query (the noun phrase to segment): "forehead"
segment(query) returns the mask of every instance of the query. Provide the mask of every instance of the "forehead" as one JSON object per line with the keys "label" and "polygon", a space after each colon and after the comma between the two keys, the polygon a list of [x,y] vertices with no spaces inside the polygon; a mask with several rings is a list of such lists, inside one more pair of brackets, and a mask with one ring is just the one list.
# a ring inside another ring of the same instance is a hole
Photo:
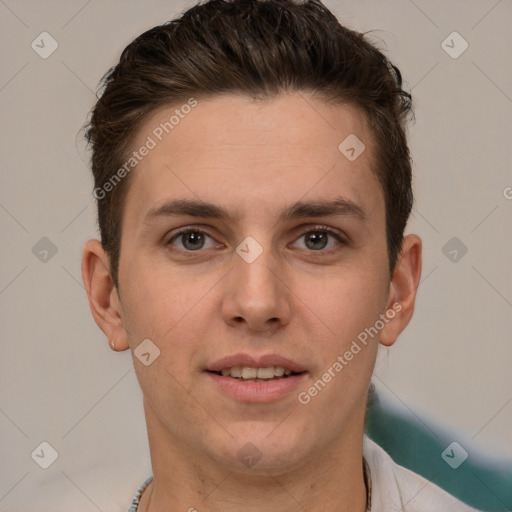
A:
{"label": "forehead", "polygon": [[[274,205],[281,211],[283,204],[294,203],[302,198],[317,200],[326,196],[343,196],[363,205],[370,211],[383,206],[380,187],[371,169],[373,146],[364,115],[359,109],[346,105],[333,106],[302,94],[297,93],[256,101],[244,96],[225,95],[202,99],[198,98],[194,107],[183,107],[194,103],[188,102],[158,109],[149,117],[136,134],[132,149],[136,151],[143,146],[151,146],[151,150],[141,158],[133,172],[126,202],[126,216],[135,221],[144,217],[147,212],[173,197],[197,199],[219,204],[226,204],[241,217],[254,211],[255,205],[267,209]],[[365,144],[354,148],[358,151],[365,150],[354,160],[347,158],[345,139],[353,146],[355,140]]]}

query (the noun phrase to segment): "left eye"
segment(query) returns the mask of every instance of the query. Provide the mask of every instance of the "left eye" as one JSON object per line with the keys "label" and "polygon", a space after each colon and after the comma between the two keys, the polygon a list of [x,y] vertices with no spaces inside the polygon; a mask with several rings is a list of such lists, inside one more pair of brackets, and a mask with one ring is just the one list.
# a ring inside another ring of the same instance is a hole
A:
{"label": "left eye", "polygon": [[[315,251],[318,251],[326,249],[330,249],[334,247],[342,242],[341,238],[338,235],[326,230],[311,230],[304,233],[300,236],[298,240],[304,240],[303,247],[299,247],[302,249],[307,249]],[[332,243],[332,239],[336,240],[334,244]],[[329,239],[331,239],[331,243],[329,247]]]}
{"label": "left eye", "polygon": [[304,232],[297,240],[305,240],[304,245],[299,249],[308,249],[314,251],[321,251],[325,249],[331,249],[339,245],[343,245],[344,242],[340,235],[328,229],[324,228],[325,229],[315,229]]}
{"label": "left eye", "polygon": [[[183,248],[189,251],[196,251],[200,249],[206,249],[210,248],[215,247],[216,244],[212,237],[202,231],[195,229],[197,230],[190,230],[179,233],[173,237],[169,240],[168,244],[172,245],[177,246],[176,241],[181,241],[180,244],[182,246],[177,248]],[[206,244],[208,238],[210,241],[210,245]]]}

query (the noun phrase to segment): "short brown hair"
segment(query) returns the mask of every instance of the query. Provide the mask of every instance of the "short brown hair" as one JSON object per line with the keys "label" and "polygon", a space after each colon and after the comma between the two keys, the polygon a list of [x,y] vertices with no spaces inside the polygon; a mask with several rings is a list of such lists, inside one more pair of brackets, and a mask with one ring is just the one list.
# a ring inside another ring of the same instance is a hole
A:
{"label": "short brown hair", "polygon": [[[125,48],[118,63],[102,77],[102,94],[92,111],[90,121],[86,126],[86,139],[92,149],[92,168],[96,189],[101,189],[125,162],[135,135],[144,120],[158,108],[186,101],[189,97],[203,98],[224,93],[240,93],[255,99],[264,99],[288,92],[307,92],[329,103],[356,105],[365,113],[375,143],[374,170],[383,189],[386,208],[386,231],[390,274],[392,274],[403,240],[404,231],[412,207],[411,164],[405,132],[407,117],[411,109],[411,96],[403,90],[400,72],[364,35],[341,25],[334,15],[318,0],[211,0],[195,5],[176,19],[146,31]],[[102,244],[109,256],[113,281],[117,288],[124,200],[130,180],[128,175],[98,201],[98,220]]]}

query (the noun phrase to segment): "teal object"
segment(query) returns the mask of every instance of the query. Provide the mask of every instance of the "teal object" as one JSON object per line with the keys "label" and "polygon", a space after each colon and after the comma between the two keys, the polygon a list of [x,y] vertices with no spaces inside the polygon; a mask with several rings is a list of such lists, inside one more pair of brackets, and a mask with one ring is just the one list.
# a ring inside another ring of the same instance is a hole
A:
{"label": "teal object", "polygon": [[150,475],[144,482],[144,483],[139,486],[134,497],[130,508],[127,512],[137,512],[139,504],[139,501],[143,491],[149,484],[153,479],[153,475]]}
{"label": "teal object", "polygon": [[[512,460],[502,460],[487,456],[472,445],[470,440],[440,425],[433,424],[431,418],[424,421],[406,408],[394,405],[392,401],[373,389],[369,397],[366,421],[366,433],[390,455],[395,462],[423,476],[462,501],[482,511],[507,512],[512,511]],[[456,458],[465,452],[469,455],[463,462]],[[456,470],[448,464],[455,466],[460,463]]]}

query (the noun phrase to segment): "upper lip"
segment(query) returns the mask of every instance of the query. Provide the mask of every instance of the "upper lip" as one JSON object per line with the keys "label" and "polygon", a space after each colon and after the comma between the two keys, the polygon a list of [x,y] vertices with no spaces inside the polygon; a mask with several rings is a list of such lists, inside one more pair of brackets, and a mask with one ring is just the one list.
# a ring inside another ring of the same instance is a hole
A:
{"label": "upper lip", "polygon": [[258,356],[252,356],[248,354],[241,353],[224,357],[214,362],[207,365],[206,369],[207,371],[218,372],[225,368],[242,367],[260,368],[275,367],[282,367],[290,370],[295,373],[300,373],[306,371],[301,365],[289,359],[277,354],[269,354]]}

